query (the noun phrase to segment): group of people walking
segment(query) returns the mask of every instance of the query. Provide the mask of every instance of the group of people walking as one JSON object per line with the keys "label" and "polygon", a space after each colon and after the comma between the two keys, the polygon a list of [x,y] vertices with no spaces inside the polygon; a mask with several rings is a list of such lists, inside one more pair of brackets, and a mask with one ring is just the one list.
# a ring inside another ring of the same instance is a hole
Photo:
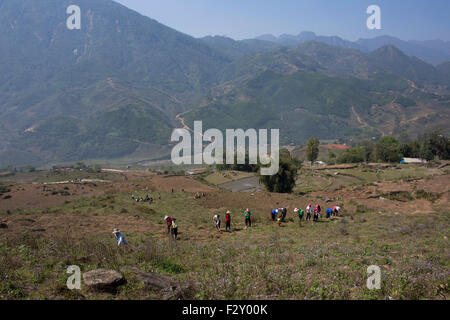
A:
{"label": "group of people walking", "polygon": [[[251,227],[251,216],[252,214],[249,208],[247,208],[242,212],[244,216],[245,228]],[[227,231],[231,232],[231,211],[227,210],[225,217],[226,227],[225,231]],[[221,231],[221,221],[220,214],[216,214],[213,218],[216,228],[220,233]]]}
{"label": "group of people walking", "polygon": [[[177,219],[166,215],[164,219],[167,229],[167,234],[170,234],[174,240],[177,240],[178,234],[178,226]],[[320,215],[322,210],[318,203],[314,208],[310,202],[306,207],[306,221],[310,221],[312,216],[315,222],[319,221]],[[271,212],[271,217],[272,221],[277,221],[278,225],[281,226],[281,222],[285,221],[287,214],[287,208],[275,208]],[[249,208],[241,211],[244,217],[245,229],[251,226],[252,223],[251,218],[252,214]],[[341,209],[338,205],[333,207],[326,209],[326,218],[330,218],[333,216],[339,216]],[[119,246],[127,243],[122,233],[118,229],[114,229],[113,233],[117,241]],[[231,211],[227,209],[225,216],[225,231],[231,232]],[[216,229],[221,233],[221,217],[219,213],[213,216]],[[300,222],[304,219],[305,212],[302,208],[295,208],[294,212],[298,217]],[[153,200],[147,196],[145,200],[148,201]],[[132,196],[133,200],[134,196]]]}
{"label": "group of people walking", "polygon": [[[306,208],[306,221],[310,221],[311,220],[311,216],[313,216],[313,221],[317,222],[319,220],[320,216],[322,210],[319,204],[316,204],[315,208],[313,210],[313,207],[311,203],[309,203]],[[333,216],[338,216],[340,212],[341,208],[339,206],[335,206],[332,208],[327,208],[326,211],[326,218],[330,218]],[[304,216],[305,211],[304,213],[303,209],[296,208],[295,207],[294,212],[298,217],[300,221],[302,221]]]}
{"label": "group of people walking", "polygon": [[148,193],[145,198],[139,197],[135,197],[134,194],[131,195],[131,199],[136,201],[137,202],[149,202],[149,204],[152,204],[153,202],[153,198],[151,197],[149,197]]}
{"label": "group of people walking", "polygon": [[174,240],[177,240],[178,232],[178,223],[175,221],[177,220],[176,218],[172,218],[166,215],[164,218],[167,228],[167,234],[171,234]]}
{"label": "group of people walking", "polygon": [[194,199],[200,199],[200,198],[205,196],[205,194],[203,193],[199,194],[201,193],[198,192],[194,193]]}

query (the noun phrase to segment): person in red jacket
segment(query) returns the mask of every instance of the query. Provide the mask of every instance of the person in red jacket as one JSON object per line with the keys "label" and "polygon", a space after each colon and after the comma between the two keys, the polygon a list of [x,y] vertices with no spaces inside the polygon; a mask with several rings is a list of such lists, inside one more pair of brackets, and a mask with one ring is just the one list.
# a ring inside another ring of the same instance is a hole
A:
{"label": "person in red jacket", "polygon": [[164,218],[165,222],[166,220],[167,230],[168,235],[171,232],[172,220],[173,222],[172,218],[171,218],[166,215]]}
{"label": "person in red jacket", "polygon": [[314,210],[314,214],[313,221],[317,221],[316,222],[320,219],[319,218],[321,212],[321,208],[319,204],[317,204],[315,209]]}
{"label": "person in red jacket", "polygon": [[225,215],[226,221],[226,231],[231,231],[231,212],[228,210],[226,213],[226,217]]}

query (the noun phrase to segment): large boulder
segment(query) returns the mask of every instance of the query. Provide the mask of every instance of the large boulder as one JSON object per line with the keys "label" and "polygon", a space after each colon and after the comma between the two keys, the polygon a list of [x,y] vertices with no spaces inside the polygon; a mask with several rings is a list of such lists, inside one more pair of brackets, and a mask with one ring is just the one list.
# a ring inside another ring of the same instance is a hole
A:
{"label": "large boulder", "polygon": [[120,273],[114,270],[104,269],[96,269],[83,274],[83,284],[89,288],[94,290],[101,291],[113,291],[117,289],[122,284],[126,283],[124,276]]}

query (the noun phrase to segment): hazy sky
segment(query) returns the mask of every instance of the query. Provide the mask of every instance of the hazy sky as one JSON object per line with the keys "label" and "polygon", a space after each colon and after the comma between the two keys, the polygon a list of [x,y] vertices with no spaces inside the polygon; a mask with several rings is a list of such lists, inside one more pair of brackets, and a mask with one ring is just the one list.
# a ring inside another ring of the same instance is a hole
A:
{"label": "hazy sky", "polygon": [[[302,31],[313,31],[320,35],[337,35],[350,40],[355,40],[361,37],[368,38],[386,34],[407,40],[414,39],[418,40],[437,39],[450,40],[450,0],[114,0],[120,3],[177,30],[199,38],[208,35],[223,35],[236,39],[252,38],[259,35],[268,33],[279,35],[284,33],[297,34]],[[367,29],[366,24],[367,17],[366,10],[368,6],[376,3],[381,9],[382,30],[371,31]]]}

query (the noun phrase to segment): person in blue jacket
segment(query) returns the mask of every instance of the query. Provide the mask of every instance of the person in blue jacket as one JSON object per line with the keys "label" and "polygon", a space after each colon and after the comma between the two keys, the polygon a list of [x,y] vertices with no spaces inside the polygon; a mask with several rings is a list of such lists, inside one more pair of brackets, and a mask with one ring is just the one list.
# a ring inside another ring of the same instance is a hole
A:
{"label": "person in blue jacket", "polygon": [[330,218],[332,215],[333,210],[331,208],[327,208],[329,209],[326,209],[326,218]]}
{"label": "person in blue jacket", "polygon": [[113,231],[113,233],[115,237],[118,242],[118,246],[122,245],[126,245],[127,243],[125,239],[123,234],[121,233],[119,229],[115,228]]}
{"label": "person in blue jacket", "polygon": [[278,214],[278,209],[273,209],[271,213],[272,220],[275,221]]}

